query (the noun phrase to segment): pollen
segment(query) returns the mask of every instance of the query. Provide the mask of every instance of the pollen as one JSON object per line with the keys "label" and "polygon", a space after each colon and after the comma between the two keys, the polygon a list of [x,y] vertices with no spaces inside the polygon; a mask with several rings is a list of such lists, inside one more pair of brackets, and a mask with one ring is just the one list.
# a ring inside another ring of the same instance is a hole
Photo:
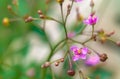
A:
{"label": "pollen", "polygon": [[79,55],[81,52],[80,48],[78,51]]}

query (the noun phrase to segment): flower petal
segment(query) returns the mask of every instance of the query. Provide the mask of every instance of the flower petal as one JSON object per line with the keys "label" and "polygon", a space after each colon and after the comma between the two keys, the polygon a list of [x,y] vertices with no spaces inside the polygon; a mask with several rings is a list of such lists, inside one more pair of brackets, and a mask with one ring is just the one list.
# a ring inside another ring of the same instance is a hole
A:
{"label": "flower petal", "polygon": [[88,18],[83,21],[85,25],[86,24],[88,25],[92,25],[96,24],[96,23],[98,19],[99,18],[95,16],[91,16],[91,14]]}
{"label": "flower petal", "polygon": [[75,2],[79,2],[83,0],[81,0],[75,0]]}
{"label": "flower petal", "polygon": [[85,60],[87,57],[87,55],[83,54],[79,55],[81,57],[79,58]]}
{"label": "flower petal", "polygon": [[85,63],[85,64],[89,66],[93,66],[97,65],[100,61],[100,59],[98,55],[94,56],[92,56],[87,59]]}
{"label": "flower petal", "polygon": [[71,46],[70,49],[75,55],[78,55],[78,50],[80,49],[76,46]]}
{"label": "flower petal", "polygon": [[85,54],[85,56],[88,52],[88,48],[87,47],[83,47],[85,48],[82,48],[82,54]]}
{"label": "flower petal", "polygon": [[80,56],[79,55],[75,55],[72,57],[73,61],[76,61],[80,59]]}
{"label": "flower petal", "polygon": [[70,49],[72,51],[76,50],[77,49],[79,48],[76,46],[71,46]]}
{"label": "flower petal", "polygon": [[90,24],[90,23],[88,19],[86,19],[82,22],[85,24]]}

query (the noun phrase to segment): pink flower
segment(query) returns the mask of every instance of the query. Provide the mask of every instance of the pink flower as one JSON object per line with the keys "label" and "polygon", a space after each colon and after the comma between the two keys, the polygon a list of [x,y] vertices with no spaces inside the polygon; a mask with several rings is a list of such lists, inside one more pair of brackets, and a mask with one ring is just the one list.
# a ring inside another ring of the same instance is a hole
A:
{"label": "pink flower", "polygon": [[100,61],[100,59],[98,55],[94,55],[96,56],[92,56],[87,59],[85,63],[85,64],[89,66],[93,66],[97,65]]}
{"label": "pink flower", "polygon": [[94,16],[95,15],[91,15],[88,17],[89,18],[84,20],[84,24],[91,25],[97,24],[95,23],[98,21],[98,17]]}
{"label": "pink flower", "polygon": [[83,48],[79,48],[76,46],[71,46],[70,50],[73,52],[73,58],[72,56],[73,61],[76,61],[80,59],[86,59],[88,51],[88,48],[84,47]]}
{"label": "pink flower", "polygon": [[81,0],[75,0],[75,2],[79,2],[83,0]]}

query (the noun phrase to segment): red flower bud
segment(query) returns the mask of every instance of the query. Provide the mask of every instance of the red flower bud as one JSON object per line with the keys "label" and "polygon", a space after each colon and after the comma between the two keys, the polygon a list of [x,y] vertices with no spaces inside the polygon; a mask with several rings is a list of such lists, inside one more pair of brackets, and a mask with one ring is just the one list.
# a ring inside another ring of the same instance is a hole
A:
{"label": "red flower bud", "polygon": [[59,62],[55,62],[55,66],[59,66]]}
{"label": "red flower bud", "polygon": [[42,66],[41,64],[41,68],[46,68],[50,66],[52,64],[49,62],[45,62]]}
{"label": "red flower bud", "polygon": [[99,55],[100,59],[100,61],[104,62],[108,59],[107,54],[104,53]]}
{"label": "red flower bud", "polygon": [[59,60],[62,62],[64,62],[64,58],[63,58]]}
{"label": "red flower bud", "polygon": [[73,70],[68,70],[67,73],[69,76],[74,76],[75,75],[75,71]]}

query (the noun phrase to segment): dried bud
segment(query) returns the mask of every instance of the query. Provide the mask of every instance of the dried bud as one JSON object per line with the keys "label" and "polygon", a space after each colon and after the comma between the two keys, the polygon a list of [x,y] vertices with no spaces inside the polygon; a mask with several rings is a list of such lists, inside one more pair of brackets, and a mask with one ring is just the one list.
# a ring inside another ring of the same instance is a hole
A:
{"label": "dried bud", "polygon": [[42,68],[46,68],[50,66],[52,64],[50,62],[46,62],[40,67]]}
{"label": "dried bud", "polygon": [[93,36],[93,40],[96,41],[97,39],[97,35],[95,33]]}
{"label": "dried bud", "polygon": [[88,49],[88,54],[89,54],[93,53],[89,50]]}
{"label": "dried bud", "polygon": [[67,71],[67,74],[70,76],[74,76],[75,75],[75,71],[70,69],[70,70]]}
{"label": "dried bud", "polygon": [[25,22],[29,22],[33,21],[33,18],[30,16],[28,16],[25,20]]}
{"label": "dried bud", "polygon": [[106,42],[106,37],[101,37],[100,41],[102,44]]}
{"label": "dried bud", "polygon": [[100,33],[104,33],[104,31],[105,30],[101,29],[96,32]]}
{"label": "dried bud", "polygon": [[46,0],[46,4],[50,3],[51,0]]}
{"label": "dried bud", "polygon": [[64,62],[64,58],[63,58],[59,60],[62,62]]}
{"label": "dried bud", "polygon": [[43,15],[38,16],[42,19],[43,19],[47,18]]}
{"label": "dried bud", "polygon": [[107,35],[107,37],[113,36],[111,35],[115,34],[115,31],[113,31],[111,32],[105,35]]}
{"label": "dried bud", "polygon": [[59,66],[59,62],[55,62],[55,66]]}
{"label": "dried bud", "polygon": [[116,43],[119,47],[120,45],[120,41],[117,41]]}
{"label": "dried bud", "polygon": [[104,53],[99,55],[100,59],[100,61],[104,62],[108,59],[107,54]]}
{"label": "dried bud", "polygon": [[94,7],[94,4],[93,0],[91,0],[90,5],[90,7]]}
{"label": "dried bud", "polygon": [[43,14],[41,10],[38,10],[38,14],[41,15]]}
{"label": "dried bud", "polygon": [[26,75],[30,77],[34,77],[35,75],[35,70],[36,69],[33,68],[29,69],[26,73]]}
{"label": "dried bud", "polygon": [[3,21],[3,25],[8,26],[10,22],[11,21],[7,18],[4,18]]}
{"label": "dried bud", "polygon": [[91,16],[94,16],[96,12],[94,10],[91,14]]}
{"label": "dried bud", "polygon": [[79,8],[76,8],[76,17],[78,21],[83,21],[84,17],[80,14],[82,13],[79,13]]}
{"label": "dried bud", "polygon": [[12,8],[9,4],[7,7],[8,10],[12,10]]}
{"label": "dried bud", "polygon": [[64,1],[65,0],[57,0],[58,3],[62,4]]}
{"label": "dried bud", "polygon": [[18,0],[13,0],[12,2],[16,7],[18,4]]}
{"label": "dried bud", "polygon": [[67,7],[67,15],[71,14],[70,13],[70,3]]}

